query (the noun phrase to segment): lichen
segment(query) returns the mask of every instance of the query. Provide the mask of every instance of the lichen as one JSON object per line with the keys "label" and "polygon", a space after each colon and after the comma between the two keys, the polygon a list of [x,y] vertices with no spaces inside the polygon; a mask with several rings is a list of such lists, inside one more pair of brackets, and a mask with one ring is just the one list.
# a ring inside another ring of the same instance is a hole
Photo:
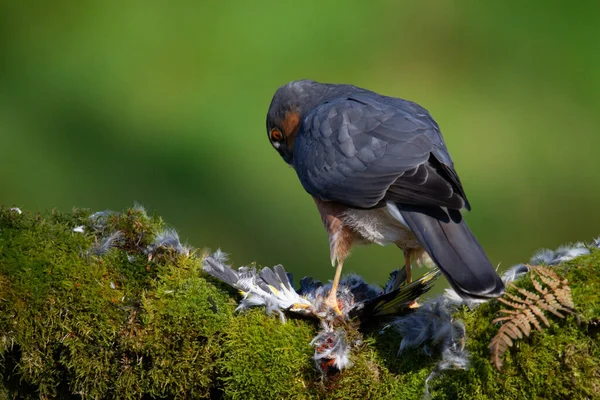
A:
{"label": "lichen", "polygon": [[[93,214],[82,209],[67,213],[52,211],[42,214],[18,213],[8,208],[0,208],[0,398],[142,398],[311,399],[422,399],[425,381],[441,357],[437,354],[426,355],[420,347],[397,354],[402,337],[392,329],[381,331],[382,325],[361,326],[352,324],[347,328],[352,366],[323,381],[311,359],[314,350],[309,343],[319,328],[313,320],[291,317],[283,325],[277,315],[266,315],[262,309],[233,312],[241,296],[202,271],[200,251],[178,251],[178,245],[160,246],[154,238],[167,227],[159,217],[148,217],[142,208],[135,207],[122,213]],[[506,352],[501,373],[490,364],[488,344],[500,327],[491,323],[501,305],[492,301],[475,309],[461,308],[455,316],[464,322],[471,361],[469,370],[450,370],[429,382],[433,399],[475,398],[482,399],[600,398],[600,348],[595,327],[600,319],[600,249],[553,268],[568,278],[577,315],[550,320],[550,327],[523,339]],[[116,231],[123,235],[100,253],[91,250]],[[528,275],[514,283],[530,290]]]}

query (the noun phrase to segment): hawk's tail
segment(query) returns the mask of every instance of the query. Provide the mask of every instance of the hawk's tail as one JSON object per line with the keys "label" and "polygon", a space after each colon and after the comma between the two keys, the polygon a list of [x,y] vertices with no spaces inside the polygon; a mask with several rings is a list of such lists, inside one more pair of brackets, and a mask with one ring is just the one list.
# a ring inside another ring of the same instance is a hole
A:
{"label": "hawk's tail", "polygon": [[398,206],[404,221],[415,235],[423,247],[442,271],[452,286],[460,296],[467,299],[484,300],[501,296],[504,292],[505,288],[504,284],[482,248],[472,233],[458,210],[428,209],[409,208],[404,206]]}

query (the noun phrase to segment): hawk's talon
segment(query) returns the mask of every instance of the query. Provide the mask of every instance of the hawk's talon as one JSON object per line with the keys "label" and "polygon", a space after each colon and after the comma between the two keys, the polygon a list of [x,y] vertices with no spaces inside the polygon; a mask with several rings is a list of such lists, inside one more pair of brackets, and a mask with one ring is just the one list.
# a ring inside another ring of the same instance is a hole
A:
{"label": "hawk's talon", "polygon": [[408,308],[413,309],[418,309],[420,306],[417,301],[418,300],[415,300],[409,304],[408,307]]}
{"label": "hawk's talon", "polygon": [[329,308],[330,309],[334,311],[336,315],[341,316],[343,315],[342,311],[340,310],[336,295],[329,295],[325,303]]}

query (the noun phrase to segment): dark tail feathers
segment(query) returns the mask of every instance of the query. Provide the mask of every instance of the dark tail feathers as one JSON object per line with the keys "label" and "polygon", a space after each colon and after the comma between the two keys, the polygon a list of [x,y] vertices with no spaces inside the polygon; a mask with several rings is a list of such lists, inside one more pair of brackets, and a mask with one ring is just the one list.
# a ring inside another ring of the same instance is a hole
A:
{"label": "dark tail feathers", "polygon": [[505,287],[502,281],[480,245],[468,227],[458,210],[445,210],[441,208],[424,210],[397,205],[404,219],[423,247],[439,267],[453,287],[461,297],[468,299],[488,299],[498,297],[504,293]]}

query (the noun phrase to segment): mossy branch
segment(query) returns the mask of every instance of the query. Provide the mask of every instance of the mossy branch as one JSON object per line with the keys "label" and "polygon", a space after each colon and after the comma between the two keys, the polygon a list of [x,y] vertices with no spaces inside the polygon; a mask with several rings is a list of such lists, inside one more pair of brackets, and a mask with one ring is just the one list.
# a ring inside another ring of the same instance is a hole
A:
{"label": "mossy branch", "polygon": [[[417,348],[397,354],[402,337],[391,328],[380,332],[382,326],[348,327],[353,346],[351,354],[352,367],[322,382],[311,359],[314,349],[309,345],[318,328],[313,320],[290,317],[284,325],[277,316],[267,315],[260,309],[234,313],[240,295],[201,271],[202,253],[180,245],[158,217],[148,217],[140,207],[121,213],[92,214],[79,209],[69,213],[20,214],[7,208],[0,208],[0,398],[226,398],[230,399],[275,398],[306,399],[421,399],[426,379],[439,360]],[[568,279],[573,304],[565,303],[566,294],[559,292],[562,284],[544,294],[551,277],[538,275],[537,284],[529,278],[516,282],[514,295],[521,301],[506,299],[517,307],[506,307],[508,319],[518,314],[523,301],[538,304],[539,300],[566,318],[553,323],[542,306],[521,322],[513,335],[526,331],[525,323],[534,320],[547,329],[533,333],[505,352],[502,373],[492,366],[488,344],[501,328],[492,323],[503,303],[489,302],[472,311],[464,307],[454,317],[463,321],[468,338],[465,349],[472,355],[470,369],[446,372],[430,383],[433,398],[476,398],[480,399],[519,398],[596,398],[600,396],[600,351],[593,326],[600,318],[600,254],[599,250],[554,269],[558,277]],[[557,304],[578,310],[577,320]],[[120,236],[107,239],[115,231],[121,232]]]}

